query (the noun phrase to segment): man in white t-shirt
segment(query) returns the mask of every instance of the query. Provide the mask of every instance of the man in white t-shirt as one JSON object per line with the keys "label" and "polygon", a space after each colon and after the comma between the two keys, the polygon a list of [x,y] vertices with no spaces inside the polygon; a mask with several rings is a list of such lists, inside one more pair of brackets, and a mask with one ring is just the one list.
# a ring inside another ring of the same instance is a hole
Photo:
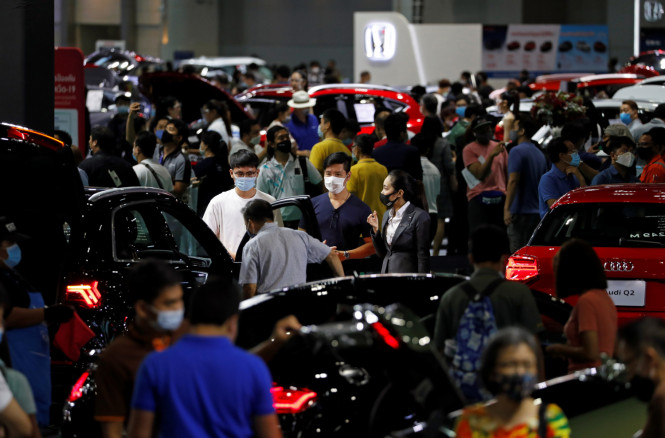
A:
{"label": "man in white t-shirt", "polygon": [[[214,197],[210,202],[202,218],[212,230],[225,247],[234,260],[236,256],[236,252],[246,231],[245,224],[241,210],[250,200],[261,199],[273,203],[275,198],[255,188],[258,171],[259,160],[256,154],[243,149],[230,156],[230,172],[235,184],[235,188],[222,193]],[[277,223],[282,227],[282,220],[278,209],[275,213]]]}
{"label": "man in white t-shirt", "polygon": [[139,164],[132,167],[137,176],[141,185],[145,187],[150,187],[161,188],[173,193],[173,183],[168,169],[152,160],[156,146],[156,136],[150,132],[144,131],[137,134],[132,152],[134,157]]}

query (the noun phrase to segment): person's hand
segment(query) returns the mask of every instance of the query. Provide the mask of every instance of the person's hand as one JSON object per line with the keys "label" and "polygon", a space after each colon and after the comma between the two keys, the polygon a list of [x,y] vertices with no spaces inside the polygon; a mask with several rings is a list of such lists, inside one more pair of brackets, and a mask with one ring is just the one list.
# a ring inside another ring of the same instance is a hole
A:
{"label": "person's hand", "polygon": [[571,175],[571,174],[579,177],[580,175],[578,167],[572,166],[567,166],[565,170],[565,174],[567,175]]}
{"label": "person's hand", "polygon": [[588,152],[593,154],[597,154],[600,150],[600,143],[595,143],[597,144],[593,144],[589,149]]}
{"label": "person's hand", "polygon": [[504,210],[504,221],[505,225],[509,225],[512,221],[512,215],[509,210]]}
{"label": "person's hand", "polygon": [[54,305],[45,307],[44,312],[44,319],[47,324],[56,323],[61,323],[69,321],[73,316],[75,311],[74,307],[70,305],[60,304],[56,304]]}
{"label": "person's hand", "polygon": [[274,342],[284,343],[288,341],[293,335],[298,333],[302,327],[301,323],[298,320],[294,315],[290,315],[286,317],[281,319],[276,323],[272,333],[272,338]]}
{"label": "person's hand", "polygon": [[564,344],[551,344],[553,345],[548,345],[545,350],[548,355],[557,358],[567,358],[564,354]]}
{"label": "person's hand", "polygon": [[129,115],[130,117],[134,116],[140,112],[141,105],[140,102],[133,102],[135,103],[131,103],[129,107]]}
{"label": "person's hand", "polygon": [[378,231],[378,216],[376,211],[374,211],[368,216],[367,221],[367,223],[373,228],[373,232],[376,234]]}
{"label": "person's hand", "polygon": [[505,144],[506,143],[502,142],[498,144],[497,144],[494,148],[490,154],[491,157],[495,157],[501,153],[505,151]]}

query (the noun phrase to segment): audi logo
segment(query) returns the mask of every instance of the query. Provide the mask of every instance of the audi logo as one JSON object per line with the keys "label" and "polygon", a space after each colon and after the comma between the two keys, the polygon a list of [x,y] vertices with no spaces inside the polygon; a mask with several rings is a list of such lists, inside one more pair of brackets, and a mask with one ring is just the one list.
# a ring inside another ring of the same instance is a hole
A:
{"label": "audi logo", "polygon": [[634,268],[633,262],[627,261],[608,261],[603,264],[605,271],[612,272],[631,272]]}

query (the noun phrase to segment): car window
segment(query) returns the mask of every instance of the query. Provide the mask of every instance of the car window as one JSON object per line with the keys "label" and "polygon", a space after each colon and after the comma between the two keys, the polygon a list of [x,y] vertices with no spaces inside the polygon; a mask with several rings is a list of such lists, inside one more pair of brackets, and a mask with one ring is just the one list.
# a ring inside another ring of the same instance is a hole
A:
{"label": "car window", "polygon": [[162,210],[161,214],[166,221],[175,241],[177,251],[190,257],[207,258],[208,254],[202,245],[185,225],[172,215]]}
{"label": "car window", "polygon": [[649,203],[630,204],[626,203],[587,203],[572,205],[563,205],[554,209],[544,220],[532,238],[530,245],[535,246],[559,246],[571,238],[578,238],[586,240],[594,247],[658,247],[665,244],[665,204]]}
{"label": "car window", "polygon": [[336,109],[340,111],[347,118],[351,117],[354,118],[353,112],[351,114],[347,105],[347,95],[322,95],[316,97],[316,103],[313,109],[314,113],[319,118],[323,112],[329,109]]}
{"label": "car window", "polygon": [[161,259],[169,259],[180,260],[174,250],[176,246],[165,220],[154,209],[152,205],[146,205],[123,208],[116,211],[113,216],[113,230],[114,240],[113,250],[115,259],[121,261],[136,261],[152,257],[157,257]]}

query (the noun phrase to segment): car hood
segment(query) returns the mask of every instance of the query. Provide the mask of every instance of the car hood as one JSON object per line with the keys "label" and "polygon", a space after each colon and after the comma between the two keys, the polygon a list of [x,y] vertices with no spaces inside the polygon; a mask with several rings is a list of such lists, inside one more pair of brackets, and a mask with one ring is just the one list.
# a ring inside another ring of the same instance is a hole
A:
{"label": "car hood", "polygon": [[233,123],[238,125],[241,121],[254,118],[240,106],[231,95],[199,76],[172,72],[158,72],[154,73],[145,73],[140,77],[139,84],[140,91],[154,103],[160,98],[167,96],[175,96],[182,104],[182,110],[183,120],[188,123],[201,119],[200,110],[204,103],[212,99],[224,102],[228,105]]}

